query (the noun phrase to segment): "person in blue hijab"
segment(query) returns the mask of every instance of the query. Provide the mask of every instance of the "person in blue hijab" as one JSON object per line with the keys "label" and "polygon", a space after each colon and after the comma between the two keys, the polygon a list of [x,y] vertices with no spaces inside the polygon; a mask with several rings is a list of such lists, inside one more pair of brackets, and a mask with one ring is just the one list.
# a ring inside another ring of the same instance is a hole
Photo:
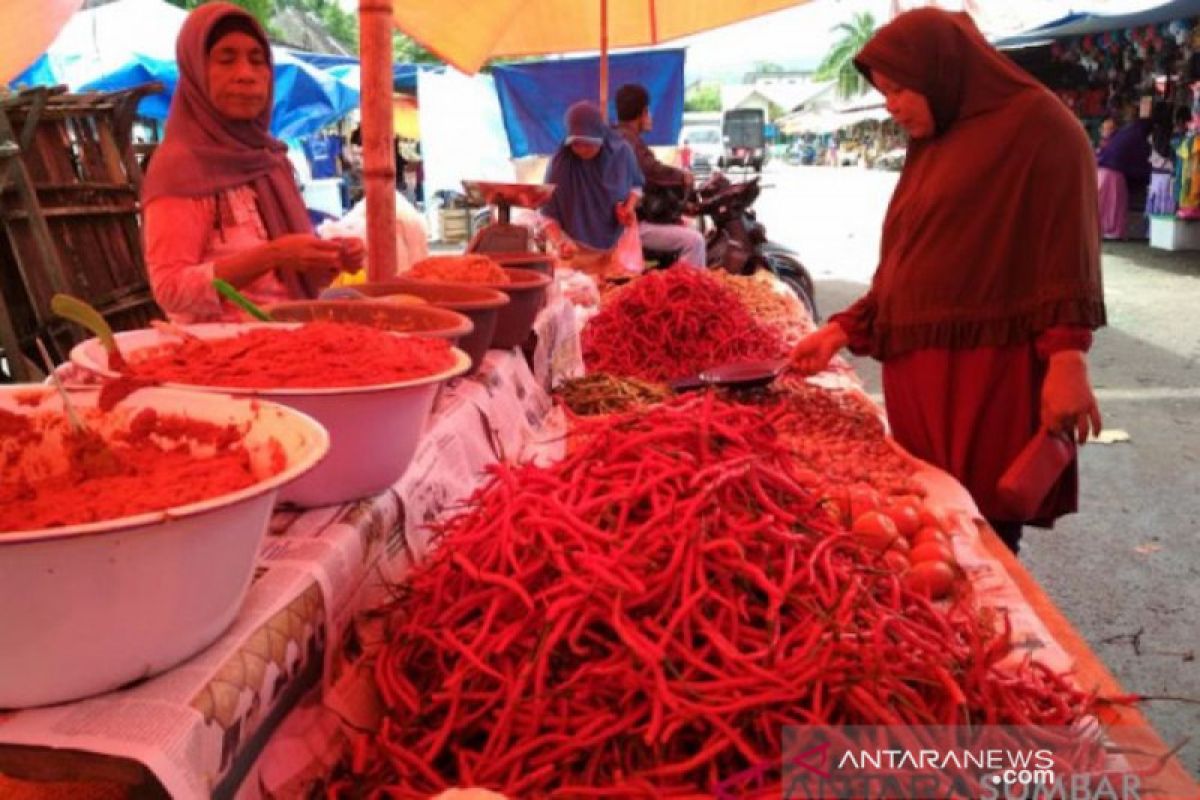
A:
{"label": "person in blue hijab", "polygon": [[581,251],[612,251],[628,225],[637,225],[635,209],[644,180],[632,149],[619,135],[606,125],[600,108],[594,103],[582,101],[572,105],[564,115],[567,134],[564,141],[549,163],[544,182],[557,187],[549,201],[541,207],[543,230],[561,259],[572,259]]}

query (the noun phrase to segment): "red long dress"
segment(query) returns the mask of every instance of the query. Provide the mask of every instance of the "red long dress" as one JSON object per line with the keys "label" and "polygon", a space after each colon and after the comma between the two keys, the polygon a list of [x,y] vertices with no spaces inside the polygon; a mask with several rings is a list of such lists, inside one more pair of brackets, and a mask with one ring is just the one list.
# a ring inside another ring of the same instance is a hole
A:
{"label": "red long dress", "polygon": [[[1050,354],[1066,349],[1087,350],[1093,337],[1090,330],[1073,327],[1052,328],[1027,345],[962,349],[922,349],[883,361],[883,383],[888,420],[895,440],[913,455],[954,475],[969,491],[986,520],[1051,525],[1056,518],[1078,509],[1078,464],[1073,460],[1032,520],[1018,519],[1005,508],[997,493],[997,481],[1040,425],[1040,392]],[[853,309],[830,318],[848,332],[851,350],[863,355],[869,348],[869,331]]]}

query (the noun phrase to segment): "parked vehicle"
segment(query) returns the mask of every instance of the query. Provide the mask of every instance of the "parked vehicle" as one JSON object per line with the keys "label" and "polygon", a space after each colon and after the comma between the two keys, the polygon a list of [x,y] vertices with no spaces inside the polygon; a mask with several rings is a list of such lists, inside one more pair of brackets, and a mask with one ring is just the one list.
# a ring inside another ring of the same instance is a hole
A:
{"label": "parked vehicle", "polygon": [[724,145],[722,159],[718,166],[725,168],[736,166],[753,169],[756,173],[761,171],[766,155],[766,115],[763,109],[737,109],[726,111],[723,116],[722,131]]}
{"label": "parked vehicle", "polygon": [[723,156],[722,128],[717,124],[686,125],[682,130],[679,141],[681,147],[685,145],[691,150],[691,170],[698,178],[704,178],[716,168]]}

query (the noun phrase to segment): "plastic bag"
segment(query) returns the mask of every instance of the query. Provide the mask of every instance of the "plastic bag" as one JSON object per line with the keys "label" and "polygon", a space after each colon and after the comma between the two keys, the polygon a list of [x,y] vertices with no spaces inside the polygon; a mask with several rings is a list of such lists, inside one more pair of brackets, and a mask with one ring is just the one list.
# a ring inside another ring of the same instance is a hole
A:
{"label": "plastic bag", "polygon": [[[411,264],[428,257],[428,234],[425,219],[403,195],[396,192],[396,234],[397,268],[400,272],[407,270]],[[323,222],[317,229],[317,235],[323,239],[346,237],[358,238],[366,244],[366,200],[357,203],[343,218]],[[366,283],[367,270],[365,266],[362,270],[352,274],[340,274],[331,285],[337,287]]]}

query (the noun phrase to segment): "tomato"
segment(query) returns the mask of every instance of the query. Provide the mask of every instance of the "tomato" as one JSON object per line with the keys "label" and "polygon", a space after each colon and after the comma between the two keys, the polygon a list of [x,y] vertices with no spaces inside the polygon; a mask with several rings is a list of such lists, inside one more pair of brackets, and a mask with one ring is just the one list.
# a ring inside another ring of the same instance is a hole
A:
{"label": "tomato", "polygon": [[897,535],[891,542],[888,547],[889,550],[894,550],[906,555],[911,551],[911,546],[907,539],[900,535]]}
{"label": "tomato", "polygon": [[899,535],[895,523],[885,514],[879,511],[868,511],[856,517],[852,527],[852,531],[860,542],[871,549],[882,551],[891,547]]}
{"label": "tomato", "polygon": [[910,567],[910,562],[907,556],[898,549],[893,548],[887,550],[883,556],[883,560],[889,569],[896,573],[901,574],[905,573]]}
{"label": "tomato", "polygon": [[882,506],[882,500],[880,494],[873,488],[864,484],[856,484],[849,487],[850,518],[856,520],[865,513],[877,510]]}
{"label": "tomato", "polygon": [[906,539],[911,540],[922,526],[918,509],[911,504],[901,502],[890,505],[884,510],[896,525],[900,535]]}
{"label": "tomato", "polygon": [[925,595],[935,600],[943,598],[950,594],[955,580],[955,573],[953,568],[947,563],[940,561],[921,561],[913,564],[909,571],[904,574],[902,580],[906,588],[916,593]]}
{"label": "tomato", "polygon": [[919,546],[926,543],[933,542],[950,547],[950,542],[949,537],[938,528],[931,526],[923,526],[917,533],[911,543],[915,546]]}
{"label": "tomato", "polygon": [[910,555],[910,559],[913,563],[929,561],[943,561],[949,564],[956,563],[952,551],[947,545],[933,541],[928,541],[914,547]]}
{"label": "tomato", "polygon": [[923,506],[920,511],[921,525],[924,526],[934,527],[943,532],[950,530],[949,523],[944,513],[939,509],[935,509],[928,506]]}

